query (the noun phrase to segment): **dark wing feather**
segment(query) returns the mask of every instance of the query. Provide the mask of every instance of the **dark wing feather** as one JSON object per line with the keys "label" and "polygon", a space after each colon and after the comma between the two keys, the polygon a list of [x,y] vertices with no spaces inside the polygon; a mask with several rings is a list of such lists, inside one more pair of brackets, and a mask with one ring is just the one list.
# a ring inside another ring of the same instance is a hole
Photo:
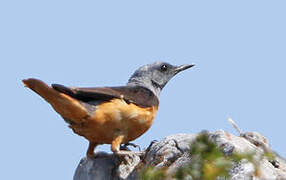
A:
{"label": "dark wing feather", "polygon": [[100,101],[108,101],[114,98],[120,98],[124,99],[127,103],[133,103],[140,106],[145,107],[158,106],[159,102],[157,96],[150,90],[146,88],[139,86],[126,86],[112,87],[90,88],[72,88],[66,87],[62,85],[57,84],[53,84],[52,86],[55,90],[59,91],[79,100],[86,102],[99,100]]}

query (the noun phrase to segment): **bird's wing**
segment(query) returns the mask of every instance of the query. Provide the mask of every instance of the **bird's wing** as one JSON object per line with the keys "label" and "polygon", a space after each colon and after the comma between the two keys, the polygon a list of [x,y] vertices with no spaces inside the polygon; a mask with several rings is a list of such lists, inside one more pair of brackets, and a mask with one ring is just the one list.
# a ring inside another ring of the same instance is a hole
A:
{"label": "bird's wing", "polygon": [[123,99],[128,103],[133,103],[140,106],[145,107],[158,106],[159,102],[157,97],[153,92],[146,88],[138,86],[126,86],[110,87],[88,88],[72,88],[68,87],[58,84],[52,84],[52,87],[56,90],[60,92],[68,95],[74,98],[85,102],[96,101],[106,101],[110,100],[114,98],[119,98]]}

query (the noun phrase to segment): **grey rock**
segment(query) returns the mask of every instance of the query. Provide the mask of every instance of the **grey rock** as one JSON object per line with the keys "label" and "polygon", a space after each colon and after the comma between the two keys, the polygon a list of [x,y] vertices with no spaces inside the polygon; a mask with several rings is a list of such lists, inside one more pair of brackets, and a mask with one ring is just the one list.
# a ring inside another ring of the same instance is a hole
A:
{"label": "grey rock", "polygon": [[123,158],[124,157],[119,157],[113,154],[101,154],[96,157],[97,158],[91,159],[86,157],[81,160],[78,166],[74,175],[74,180],[111,180],[116,179],[114,180],[129,179],[137,179],[138,177],[138,173],[132,173],[137,166],[140,162],[140,157],[134,154],[134,155],[127,156]]}
{"label": "grey rock", "polygon": [[172,135],[168,136],[161,141],[159,142],[153,143],[146,155],[144,159],[147,166],[150,165],[157,167],[163,167],[168,166],[172,164],[173,166],[180,167],[180,163],[182,162],[188,162],[190,161],[186,158],[189,158],[189,156],[185,154],[189,154],[190,148],[190,143],[196,139],[197,135],[198,134],[175,134],[177,135]]}
{"label": "grey rock", "polygon": [[108,179],[113,179],[115,172],[115,168],[118,164],[119,162],[118,158],[117,158],[113,156],[108,156],[106,157],[93,159],[87,158],[86,157],[81,160],[77,168],[74,176],[74,180],[88,180],[103,179],[110,180]]}
{"label": "grey rock", "polygon": [[[134,155],[128,156],[124,158],[111,154],[98,157],[94,159],[83,158],[80,162],[74,176],[74,180],[106,180],[110,179],[121,180],[132,180],[139,179],[139,172],[150,165],[156,168],[166,168],[166,174],[169,175],[167,179],[171,179],[172,175],[181,167],[188,165],[191,161],[189,156],[190,152],[190,145],[196,138],[199,134],[178,134],[168,136],[162,140],[157,142],[153,142],[145,151],[145,155],[141,157]],[[247,179],[251,180],[274,179],[286,179],[286,161],[276,153],[275,157],[271,162],[262,155],[267,152],[273,152],[266,138],[259,133],[255,132],[248,132],[236,136],[222,130],[219,130],[208,134],[211,141],[215,142],[225,155],[230,155],[235,152],[240,153],[254,153],[255,165],[250,162],[243,160],[238,163],[233,163],[233,166],[229,173],[231,180],[242,180]],[[193,179],[189,176],[184,179]],[[225,179],[223,176],[216,179]],[[255,172],[255,166],[259,168]]]}
{"label": "grey rock", "polygon": [[[233,180],[256,179],[286,179],[286,173],[285,168],[286,162],[279,156],[275,157],[276,166],[264,157],[263,158],[263,153],[272,152],[269,144],[266,138],[259,133],[255,132],[250,132],[244,133],[239,136],[236,136],[224,131],[220,130],[210,134],[210,138],[220,147],[221,147],[224,154],[228,155],[234,152],[241,153],[254,153],[254,157],[258,168],[258,176],[255,176],[255,169],[253,164],[246,161],[243,161],[235,165],[234,166],[229,173],[231,177],[230,179]],[[229,149],[234,149],[230,152]],[[280,163],[282,166],[278,167]]]}

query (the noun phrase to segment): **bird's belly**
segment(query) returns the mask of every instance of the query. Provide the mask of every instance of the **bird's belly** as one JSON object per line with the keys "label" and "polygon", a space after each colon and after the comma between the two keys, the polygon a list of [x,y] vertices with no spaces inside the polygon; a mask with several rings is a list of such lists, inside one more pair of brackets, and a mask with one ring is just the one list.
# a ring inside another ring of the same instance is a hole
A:
{"label": "bird's belly", "polygon": [[131,103],[127,104],[124,100],[120,99],[115,99],[113,100],[96,106],[96,109],[93,115],[83,123],[80,125],[72,125],[73,130],[78,134],[83,136],[87,138],[88,140],[93,141],[99,144],[110,144],[117,136],[122,135],[124,136],[123,144],[135,139],[140,136],[149,129],[153,122],[155,115],[157,111],[157,107],[149,107],[143,108]]}

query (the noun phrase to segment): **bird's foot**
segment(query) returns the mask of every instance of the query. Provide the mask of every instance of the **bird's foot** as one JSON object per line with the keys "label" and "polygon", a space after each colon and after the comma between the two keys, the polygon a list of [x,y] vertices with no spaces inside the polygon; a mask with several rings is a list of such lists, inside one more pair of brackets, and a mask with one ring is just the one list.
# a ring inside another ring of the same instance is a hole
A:
{"label": "bird's foot", "polygon": [[138,148],[139,151],[141,151],[141,149],[139,145],[132,143],[127,143],[125,144],[120,146],[120,150],[132,151],[127,147],[130,146],[131,146],[135,148]]}

